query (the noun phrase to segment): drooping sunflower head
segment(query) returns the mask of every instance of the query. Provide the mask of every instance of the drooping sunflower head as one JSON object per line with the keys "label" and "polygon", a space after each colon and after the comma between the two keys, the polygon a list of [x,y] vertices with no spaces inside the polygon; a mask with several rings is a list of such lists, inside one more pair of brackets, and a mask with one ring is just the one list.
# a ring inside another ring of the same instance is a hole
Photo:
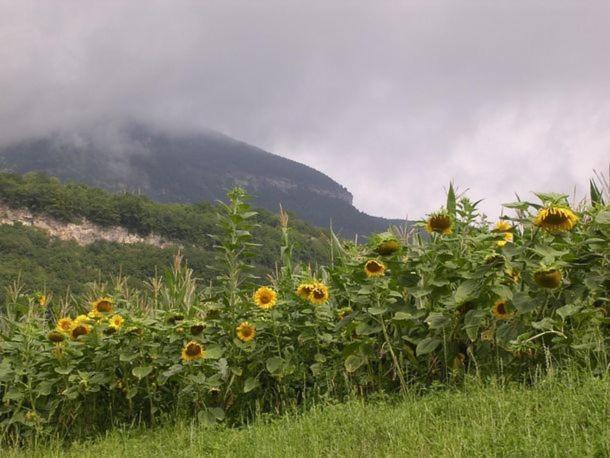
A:
{"label": "drooping sunflower head", "polygon": [[509,306],[508,301],[503,299],[499,299],[501,300],[496,301],[491,310],[493,316],[500,320],[507,320],[513,317],[514,313],[513,311],[509,310]]}
{"label": "drooping sunflower head", "polygon": [[76,340],[81,336],[89,334],[91,330],[91,326],[90,326],[86,324],[78,324],[72,329],[71,334],[71,339]]}
{"label": "drooping sunflower head", "polygon": [[265,310],[273,308],[276,304],[277,300],[277,293],[271,288],[265,286],[258,288],[254,294],[253,298],[256,305],[260,308]]}
{"label": "drooping sunflower head", "polygon": [[444,235],[450,235],[453,231],[453,220],[450,215],[445,212],[438,212],[430,215],[426,222],[426,230],[430,233],[438,233]]}
{"label": "drooping sunflower head", "polygon": [[494,230],[496,232],[509,232],[513,229],[511,223],[506,220],[501,220],[496,223]]}
{"label": "drooping sunflower head", "polygon": [[92,302],[92,311],[100,313],[111,313],[113,309],[114,302],[112,298],[108,297],[102,297]]}
{"label": "drooping sunflower head", "polygon": [[241,323],[236,327],[236,334],[239,339],[246,342],[253,340],[256,334],[256,327],[245,321]]}
{"label": "drooping sunflower head", "polygon": [[173,314],[167,319],[168,323],[172,324],[176,324],[176,323],[181,321],[184,320],[184,316],[185,315],[177,313],[179,314]]}
{"label": "drooping sunflower head", "polygon": [[203,323],[195,323],[197,324],[193,324],[190,328],[190,333],[195,336],[199,335],[203,332],[204,328],[205,327]]}
{"label": "drooping sunflower head", "polygon": [[312,292],[315,287],[316,286],[312,283],[302,283],[297,287],[296,294],[300,297],[305,300],[309,300]]}
{"label": "drooping sunflower head", "polygon": [[184,361],[194,361],[204,357],[204,349],[202,345],[194,341],[191,341],[186,344],[182,350],[181,355],[181,359]]}
{"label": "drooping sunflower head", "polygon": [[512,233],[510,232],[504,232],[503,235],[502,239],[496,242],[498,247],[503,247],[508,243],[512,243],[514,239]]}
{"label": "drooping sunflower head", "polygon": [[64,341],[65,339],[65,335],[63,332],[55,331],[50,331],[47,336],[50,341],[54,343],[58,343]]}
{"label": "drooping sunflower head", "polygon": [[533,277],[536,284],[542,287],[551,289],[556,288],[560,286],[562,282],[563,276],[561,271],[557,269],[541,269],[534,272]]}
{"label": "drooping sunflower head", "polygon": [[73,320],[69,317],[64,317],[60,319],[59,319],[56,325],[56,331],[64,333],[70,333],[74,325],[74,324]]}
{"label": "drooping sunflower head", "polygon": [[385,265],[381,262],[374,259],[372,259],[367,261],[364,267],[365,274],[369,277],[379,277],[384,275],[386,269]]}
{"label": "drooping sunflower head", "polygon": [[540,209],[533,221],[533,224],[551,233],[558,233],[570,231],[576,224],[579,218],[570,208],[559,206],[550,206]]}
{"label": "drooping sunflower head", "polygon": [[327,286],[322,283],[316,283],[311,293],[310,298],[311,303],[317,305],[321,305],[327,302],[329,298],[329,291]]}
{"label": "drooping sunflower head", "polygon": [[109,321],[109,327],[116,329],[114,330],[119,330],[122,326],[125,320],[124,319],[121,315],[117,314],[109,318],[108,323]]}
{"label": "drooping sunflower head", "polygon": [[382,256],[387,256],[392,254],[396,252],[401,248],[401,244],[395,239],[391,239],[380,242],[377,246],[375,251]]}

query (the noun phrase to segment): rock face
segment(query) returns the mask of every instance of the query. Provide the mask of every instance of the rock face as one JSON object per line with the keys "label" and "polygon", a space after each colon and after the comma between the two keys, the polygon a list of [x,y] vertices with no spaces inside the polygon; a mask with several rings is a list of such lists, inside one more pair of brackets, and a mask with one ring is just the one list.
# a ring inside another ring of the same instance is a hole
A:
{"label": "rock face", "polygon": [[0,201],[0,224],[6,224],[10,225],[21,224],[38,228],[47,232],[50,236],[65,240],[71,240],[82,246],[99,241],[117,242],[123,244],[131,244],[142,243],[162,248],[170,247],[176,245],[153,234],[144,237],[128,232],[124,227],[102,227],[84,219],[77,224],[62,222],[47,216],[35,215],[28,210],[22,209],[12,209]]}
{"label": "rock face", "polygon": [[384,230],[395,221],[368,215],[357,210],[352,204],[352,195],[347,189],[324,174],[308,166],[276,155],[212,131],[184,134],[176,134],[137,124],[125,124],[110,128],[102,126],[70,132],[61,132],[0,147],[0,169],[21,174],[34,171],[43,171],[64,181],[79,182],[113,191],[128,191],[145,194],[154,200],[165,203],[195,203],[203,201],[213,202],[224,199],[228,190],[236,186],[242,186],[252,195],[254,206],[277,212],[280,204],[303,220],[319,227],[328,228],[331,222],[334,230],[344,235],[367,235],[372,232]]}

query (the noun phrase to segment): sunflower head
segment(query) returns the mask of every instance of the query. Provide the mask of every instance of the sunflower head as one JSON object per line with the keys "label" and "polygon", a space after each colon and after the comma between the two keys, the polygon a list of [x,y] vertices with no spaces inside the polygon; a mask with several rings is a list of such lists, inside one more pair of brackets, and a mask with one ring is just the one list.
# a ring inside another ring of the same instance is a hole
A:
{"label": "sunflower head", "polygon": [[265,310],[273,308],[276,304],[277,300],[277,293],[271,288],[265,286],[257,289],[254,294],[253,299],[256,305],[260,308]]}
{"label": "sunflower head", "polygon": [[190,361],[194,361],[203,358],[204,354],[204,349],[202,345],[194,341],[191,341],[186,344],[182,350],[181,355],[181,359],[186,362]]}
{"label": "sunflower head", "polygon": [[113,309],[113,299],[109,297],[102,297],[92,302],[91,306],[92,311],[100,313],[111,313]]}
{"label": "sunflower head", "polygon": [[487,329],[482,331],[480,337],[482,342],[483,341],[488,342],[492,342],[494,339],[494,334],[493,329]]}
{"label": "sunflower head", "polygon": [[302,283],[297,287],[296,294],[300,297],[305,300],[309,300],[312,292],[315,287],[316,286],[312,283]]}
{"label": "sunflower head", "polygon": [[382,256],[387,256],[392,254],[398,251],[401,247],[400,243],[395,239],[391,239],[380,242],[377,246],[375,251]]}
{"label": "sunflower head", "polygon": [[493,267],[501,266],[505,264],[506,260],[501,254],[496,253],[492,253],[492,254],[487,255],[484,260],[484,263],[489,266],[495,266]]}
{"label": "sunflower head", "polygon": [[256,330],[255,326],[246,321],[240,323],[236,328],[236,333],[238,338],[243,341],[246,342],[253,340],[256,334]]}
{"label": "sunflower head", "polygon": [[533,224],[551,233],[558,233],[570,231],[575,226],[578,221],[578,217],[570,208],[562,206],[550,206],[540,209],[533,221]]}
{"label": "sunflower head", "polygon": [[94,309],[87,314],[87,317],[93,320],[99,320],[103,318],[103,315],[98,311]]}
{"label": "sunflower head", "polygon": [[46,295],[42,294],[38,294],[36,298],[39,305],[42,306],[46,306],[48,302],[48,298]]}
{"label": "sunflower head", "polygon": [[86,324],[78,324],[72,329],[71,334],[71,339],[76,340],[81,336],[89,334],[91,330],[91,326],[90,326]]}
{"label": "sunflower head", "polygon": [[351,307],[343,307],[337,311],[337,315],[339,320],[343,320],[344,319],[352,313],[353,311]]}
{"label": "sunflower head", "polygon": [[519,271],[511,268],[508,268],[504,270],[504,272],[507,278],[513,283],[517,283],[521,280],[521,275]]}
{"label": "sunflower head", "polygon": [[311,303],[317,305],[321,305],[327,302],[329,298],[329,294],[328,287],[322,283],[316,283],[314,288],[311,293],[310,298]]}
{"label": "sunflower head", "polygon": [[65,335],[63,332],[55,331],[50,331],[47,336],[50,341],[54,343],[58,343],[64,341],[65,339]]}
{"label": "sunflower head", "polygon": [[560,286],[563,278],[562,272],[557,269],[541,269],[534,272],[533,277],[536,284],[542,287],[551,289],[556,288]]}
{"label": "sunflower head", "polygon": [[109,325],[109,327],[116,329],[114,330],[119,330],[123,324],[125,320],[124,319],[121,315],[118,314],[113,316],[108,319]]}
{"label": "sunflower head", "polygon": [[513,229],[511,223],[506,220],[501,220],[496,223],[496,224],[494,228],[494,232],[509,232]]}
{"label": "sunflower head", "polygon": [[167,320],[169,324],[174,324],[184,319],[184,315],[180,314],[172,314]]}
{"label": "sunflower head", "polygon": [[59,332],[66,333],[70,333],[74,325],[74,324],[73,320],[69,317],[64,317],[60,319],[59,319],[56,325],[56,326],[55,330]]}
{"label": "sunflower head", "polygon": [[509,306],[508,301],[503,299],[499,299],[501,300],[496,301],[491,310],[493,316],[500,320],[507,320],[513,317],[514,312],[509,310]]}
{"label": "sunflower head", "polygon": [[190,328],[190,333],[194,336],[200,335],[203,332],[204,328],[204,324],[202,323],[196,323],[198,324],[193,324]]}
{"label": "sunflower head", "polygon": [[426,222],[426,230],[430,233],[438,233],[444,235],[450,235],[453,231],[453,220],[449,214],[445,212],[438,212],[430,215]]}
{"label": "sunflower head", "polygon": [[385,265],[381,262],[374,259],[372,259],[367,261],[364,267],[364,271],[367,277],[379,277],[384,275],[386,269]]}
{"label": "sunflower head", "polygon": [[75,326],[84,324],[88,324],[90,322],[90,318],[86,315],[82,314],[76,317],[73,322]]}
{"label": "sunflower head", "polygon": [[497,241],[496,243],[498,247],[503,247],[508,243],[512,243],[514,239],[512,233],[510,232],[504,232],[501,240]]}

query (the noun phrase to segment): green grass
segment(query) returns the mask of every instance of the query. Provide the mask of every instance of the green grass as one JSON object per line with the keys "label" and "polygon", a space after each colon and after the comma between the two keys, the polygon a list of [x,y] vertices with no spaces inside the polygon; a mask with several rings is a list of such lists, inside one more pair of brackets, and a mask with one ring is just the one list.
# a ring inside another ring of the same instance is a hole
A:
{"label": "green grass", "polygon": [[505,387],[492,383],[484,384],[470,383],[461,390],[441,390],[392,402],[355,402],[319,407],[303,414],[288,416],[270,421],[260,421],[251,426],[238,429],[200,427],[183,423],[162,427],[153,431],[114,431],[94,442],[74,443],[63,449],[57,444],[27,448],[19,451],[5,451],[4,457],[37,456],[95,457],[116,456],[150,456],[285,457],[338,456],[361,457],[390,456],[420,457],[433,456],[610,456],[610,380],[567,376],[541,382],[533,388],[516,385]]}

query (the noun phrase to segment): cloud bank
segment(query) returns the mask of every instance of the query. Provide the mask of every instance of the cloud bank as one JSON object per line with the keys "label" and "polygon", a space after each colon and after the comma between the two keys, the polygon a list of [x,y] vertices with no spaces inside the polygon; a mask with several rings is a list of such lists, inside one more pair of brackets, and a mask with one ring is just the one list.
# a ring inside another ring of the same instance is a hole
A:
{"label": "cloud bank", "polygon": [[443,189],[452,179],[474,199],[485,198],[482,209],[497,216],[500,203],[513,200],[515,190],[525,197],[529,191],[552,190],[570,193],[576,184],[583,193],[593,169],[605,169],[610,161],[610,2],[529,1],[311,2],[271,1],[120,1],[88,2],[65,0],[58,2],[0,0],[0,142],[6,143],[55,130],[127,117],[148,121],[173,131],[211,128],[319,169],[350,189],[359,208],[374,215],[417,218],[443,204]]}

